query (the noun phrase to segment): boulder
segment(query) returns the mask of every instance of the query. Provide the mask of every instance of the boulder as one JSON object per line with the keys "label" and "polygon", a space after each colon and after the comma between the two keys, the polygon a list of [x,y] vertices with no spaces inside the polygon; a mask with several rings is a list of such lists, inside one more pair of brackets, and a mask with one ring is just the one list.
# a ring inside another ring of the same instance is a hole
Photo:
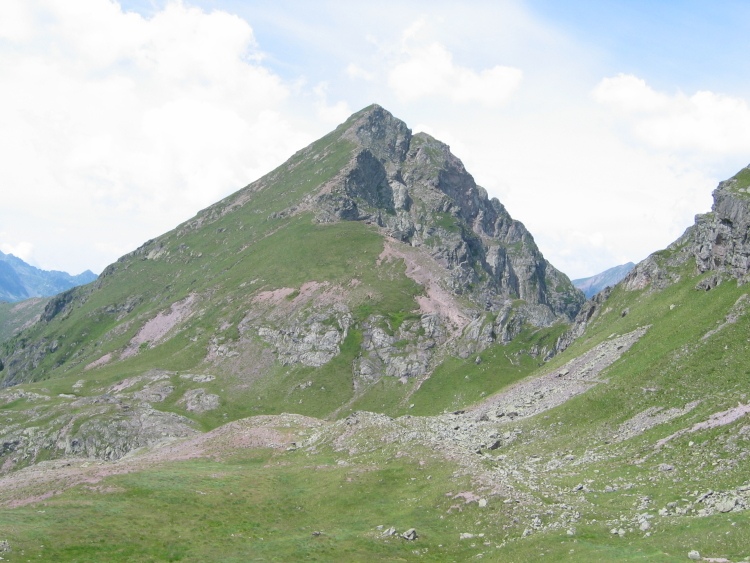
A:
{"label": "boulder", "polygon": [[414,528],[410,528],[400,536],[403,538],[409,541],[413,541],[416,540],[418,536],[416,531]]}

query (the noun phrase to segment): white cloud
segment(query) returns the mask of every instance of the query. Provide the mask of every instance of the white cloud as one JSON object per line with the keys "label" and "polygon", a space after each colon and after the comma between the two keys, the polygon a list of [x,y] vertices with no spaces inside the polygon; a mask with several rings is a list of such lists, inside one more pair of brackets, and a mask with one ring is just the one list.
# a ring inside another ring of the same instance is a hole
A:
{"label": "white cloud", "polygon": [[631,75],[620,74],[615,77],[602,79],[593,92],[593,96],[596,101],[610,106],[624,112],[641,112],[665,110],[669,105],[669,98],[665,95],[656,92],[648,86],[644,80]]}
{"label": "white cloud", "polygon": [[346,68],[346,72],[349,77],[355,79],[361,79],[366,81],[371,82],[375,80],[375,74],[362,68],[358,65],[354,63],[350,63]]}
{"label": "white cloud", "polygon": [[[125,11],[114,0],[47,1],[1,0],[0,5],[0,130],[0,183],[3,187],[0,244],[30,243],[39,267],[79,271],[89,267],[96,270],[255,178],[365,105],[379,102],[416,131],[426,130],[449,144],[479,182],[502,201],[513,216],[526,224],[551,263],[578,278],[669,245],[691,222],[694,214],[708,209],[712,187],[747,163],[748,105],[741,99],[719,94],[721,87],[689,95],[662,91],[638,77],[601,70],[610,52],[541,18],[522,0],[457,4],[419,2],[370,5],[325,3],[293,10],[275,5],[211,0],[212,12],[189,6],[192,0],[152,2],[148,17]],[[392,24],[395,9],[403,22],[417,22],[404,31]],[[251,25],[263,30],[263,45],[259,45]],[[222,11],[223,6],[245,16],[246,20]]]}
{"label": "white cloud", "polygon": [[0,39],[4,39],[16,42],[22,41],[30,36],[33,32],[33,23],[26,5],[26,0],[4,0],[0,12]]}
{"label": "white cloud", "polygon": [[322,82],[313,87],[313,92],[316,98],[316,113],[321,122],[334,126],[339,124],[346,120],[353,112],[349,105],[344,100],[333,104],[329,104],[328,99],[329,86],[327,82]]}
{"label": "white cloud", "polygon": [[6,254],[11,254],[23,260],[28,263],[33,263],[33,254],[34,248],[32,243],[26,241],[22,241],[16,244],[13,244],[5,242],[0,242],[0,251]]}
{"label": "white cloud", "polygon": [[601,116],[600,109],[592,106],[572,109],[567,105],[553,112],[548,108],[534,119],[526,114],[486,115],[484,128],[476,126],[469,134],[459,132],[451,139],[443,134],[443,127],[435,131],[437,137],[448,142],[478,182],[499,198],[513,217],[523,222],[533,235],[544,255],[555,266],[573,277],[592,275],[615,265],[639,260],[673,242],[693,220],[695,214],[709,211],[711,191],[725,175],[716,176],[688,158],[633,146],[623,141]]}
{"label": "white cloud", "polygon": [[[282,161],[310,139],[290,122],[285,104],[291,89],[265,66],[250,25],[238,17],[217,10],[210,13],[172,1],[150,19],[123,11],[117,3],[104,0],[47,3],[3,2],[0,12],[0,35],[7,40],[0,48],[3,87],[0,91],[0,150],[4,156],[0,184],[12,187],[4,193],[0,223],[19,240],[31,240],[43,267],[62,269],[101,269],[114,258],[104,248],[132,249],[148,237],[164,232],[200,209],[249,182]],[[71,245],[91,249],[71,260]],[[91,228],[98,231],[96,248],[87,239]],[[32,208],[36,223],[19,219]],[[322,109],[339,114],[346,108],[336,105]]]}
{"label": "white cloud", "polygon": [[750,153],[750,108],[745,100],[709,91],[699,91],[690,96],[680,93],[669,95],[655,91],[643,80],[631,75],[621,74],[615,77],[603,79],[593,92],[594,99],[612,110],[617,116],[626,120],[634,135],[641,141],[653,148],[676,151],[694,151],[719,155],[735,154],[740,155]]}
{"label": "white cloud", "polygon": [[513,67],[497,65],[479,72],[456,64],[451,53],[439,42],[423,38],[426,23],[422,19],[403,31],[399,60],[388,74],[388,83],[400,100],[408,102],[430,97],[443,97],[455,102],[464,103],[477,102],[490,107],[500,105],[507,101],[520,86],[523,74],[521,70]]}

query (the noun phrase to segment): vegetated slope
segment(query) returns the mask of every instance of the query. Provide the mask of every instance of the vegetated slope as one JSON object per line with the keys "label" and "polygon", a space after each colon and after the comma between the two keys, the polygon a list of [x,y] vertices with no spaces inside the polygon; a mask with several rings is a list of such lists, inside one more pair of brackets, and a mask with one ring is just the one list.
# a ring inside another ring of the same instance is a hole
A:
{"label": "vegetated slope", "polygon": [[589,277],[572,280],[573,285],[582,291],[587,298],[591,298],[598,293],[608,287],[612,287],[621,281],[636,265],[629,261],[628,263],[610,268],[598,274]]}
{"label": "vegetated slope", "polygon": [[0,301],[14,302],[36,297],[43,297],[52,296],[76,286],[86,284],[95,280],[97,276],[89,270],[77,275],[71,275],[65,272],[57,271],[45,271],[30,265],[13,255],[0,252]]}
{"label": "vegetated slope", "polygon": [[[0,523],[12,549],[54,560],[107,559],[246,559],[252,556],[291,560],[305,557],[326,560],[456,560],[683,561],[693,559],[739,561],[748,559],[750,490],[747,361],[750,344],[747,275],[750,169],[717,188],[713,213],[702,216],[676,243],[642,261],[622,283],[587,303],[567,338],[579,338],[532,375],[471,407],[437,416],[393,418],[363,411],[329,422],[293,415],[254,417],[108,463],[75,459],[38,465],[10,474],[0,482],[0,501],[5,506]],[[3,418],[17,418],[24,409],[58,401],[56,387],[36,385],[3,390]],[[502,372],[503,360],[492,346],[475,355],[475,367]],[[416,529],[416,540],[400,537],[411,528]],[[138,393],[159,391],[152,382]],[[467,372],[469,382],[482,372]],[[133,404],[121,396],[122,408]]]}
{"label": "vegetated slope", "polygon": [[[466,405],[526,374],[557,352],[559,340],[584,302],[583,295],[542,257],[527,229],[476,184],[447,146],[424,134],[412,135],[406,125],[376,105],[357,113],[330,134],[302,150],[276,170],[107,267],[95,283],[63,293],[49,301],[38,323],[3,344],[1,377],[4,386],[36,381],[34,400],[24,397],[4,435],[20,465],[59,455],[84,455],[113,459],[168,435],[183,436],[249,415],[288,412],[335,419],[360,408],[397,415],[404,412],[436,413]],[[46,418],[33,438],[24,435],[26,407]],[[477,355],[485,352],[497,360],[492,373],[483,368]]]}
{"label": "vegetated slope", "polygon": [[39,319],[48,301],[48,298],[32,298],[21,302],[13,303],[0,302],[0,342],[10,339],[14,335],[36,323]]}

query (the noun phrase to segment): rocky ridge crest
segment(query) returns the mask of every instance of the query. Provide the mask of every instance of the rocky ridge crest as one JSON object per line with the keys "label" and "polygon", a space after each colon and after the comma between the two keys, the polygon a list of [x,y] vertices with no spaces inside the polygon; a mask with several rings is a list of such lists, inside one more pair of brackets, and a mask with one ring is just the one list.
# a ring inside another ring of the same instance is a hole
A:
{"label": "rocky ridge crest", "polygon": [[665,250],[651,255],[634,269],[623,282],[627,289],[634,290],[650,287],[660,289],[678,280],[680,275],[674,270],[694,258],[697,273],[714,272],[713,276],[702,281],[700,289],[709,290],[725,279],[735,279],[739,283],[747,283],[750,270],[750,165],[728,180],[721,182],[713,193],[712,212],[696,215],[694,226],[689,227],[682,236]]}
{"label": "rocky ridge crest", "polygon": [[497,198],[489,198],[485,189],[477,185],[460,160],[450,152],[450,147],[424,133],[412,134],[405,124],[376,104],[353,116],[343,136],[360,145],[349,166],[317,195],[314,205],[317,221],[352,220],[371,221],[384,229],[388,236],[411,246],[424,249],[450,273],[442,282],[456,295],[466,294],[485,311],[500,312],[511,299],[526,301],[526,321],[537,326],[546,326],[557,320],[574,318],[584,301],[583,297],[572,285],[569,279],[546,261],[538,249],[531,235],[521,222],[514,220]]}
{"label": "rocky ridge crest", "polygon": [[[711,212],[696,215],[695,222],[674,242],[665,249],[652,254],[635,266],[619,284],[628,291],[659,291],[679,281],[683,275],[705,275],[696,285],[695,290],[708,291],[725,281],[734,280],[741,286],[750,280],[750,165],[729,179],[721,182],[713,192],[713,203]],[[607,288],[586,302],[576,317],[573,327],[561,339],[559,346],[562,350],[584,332],[586,327],[601,311],[611,292],[611,288]]]}

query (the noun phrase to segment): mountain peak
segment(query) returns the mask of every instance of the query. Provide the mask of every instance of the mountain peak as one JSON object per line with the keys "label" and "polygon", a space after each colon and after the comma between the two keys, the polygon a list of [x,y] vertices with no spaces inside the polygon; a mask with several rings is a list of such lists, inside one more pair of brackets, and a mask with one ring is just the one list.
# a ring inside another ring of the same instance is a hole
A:
{"label": "mountain peak", "polygon": [[[700,217],[679,241],[638,265],[630,281],[646,280],[654,291],[630,292],[626,284],[601,292],[583,306],[573,327],[567,322],[582,297],[540,254],[529,232],[479,186],[446,144],[409,129],[381,108],[372,106],[298,153],[274,171],[112,264],[97,282],[47,299],[0,305],[0,500],[17,523],[0,540],[0,555],[32,560],[121,559],[247,560],[258,555],[296,561],[302,552],[356,560],[414,559],[415,548],[448,561],[483,556],[493,560],[598,560],[612,552],[625,559],[747,560],[747,509],[750,505],[747,376],[750,300],[745,282],[749,263],[750,168],[718,186],[713,211]],[[176,505],[183,507],[178,528],[192,532],[165,546],[165,529],[152,522],[170,522]],[[576,338],[576,343],[547,365],[544,361]],[[220,526],[207,525],[206,514],[212,511]],[[263,507],[248,518],[247,506]]]}
{"label": "mountain peak", "polygon": [[550,324],[558,317],[574,318],[584,299],[563,275],[546,262],[523,224],[511,218],[504,206],[476,183],[459,158],[452,154],[448,145],[424,133],[412,134],[406,124],[378,105],[373,105],[354,114],[341,127],[344,131],[341,137],[355,145],[350,161],[335,178],[318,193],[313,205],[318,222],[329,223],[344,220],[360,220],[375,224],[391,237],[427,251],[450,272],[444,282],[454,293],[470,295],[485,309],[497,311],[504,308],[508,300],[521,299],[538,310],[524,318],[537,326]]}
{"label": "mountain peak", "polygon": [[[425,380],[450,355],[466,358],[491,346],[546,331],[558,335],[582,307],[584,297],[565,276],[545,260],[527,229],[479,186],[447,145],[425,134],[414,135],[405,123],[375,104],[356,113],[335,130],[301,150],[275,170],[107,267],[95,285],[54,298],[42,316],[41,338],[22,349],[7,349],[4,380],[13,383],[70,369],[96,369],[111,363],[123,363],[170,340],[181,358],[196,357],[201,367],[233,377],[252,372],[271,374],[287,368],[301,378],[306,368],[337,369],[334,387],[342,392],[305,412],[330,415],[351,399],[343,394],[354,389],[359,396],[382,378]],[[549,358],[558,351],[556,335],[533,346],[534,357]],[[99,340],[89,339],[88,318],[97,319]],[[66,327],[68,318],[80,318],[81,335]],[[246,400],[259,410],[260,390]],[[206,332],[203,326],[223,327],[217,334]],[[58,342],[53,352],[46,345]]]}
{"label": "mountain peak", "polygon": [[352,141],[364,148],[369,150],[380,160],[384,162],[403,162],[410,143],[412,133],[405,123],[377,104],[373,104],[354,114],[344,123],[345,131],[342,137]]}

